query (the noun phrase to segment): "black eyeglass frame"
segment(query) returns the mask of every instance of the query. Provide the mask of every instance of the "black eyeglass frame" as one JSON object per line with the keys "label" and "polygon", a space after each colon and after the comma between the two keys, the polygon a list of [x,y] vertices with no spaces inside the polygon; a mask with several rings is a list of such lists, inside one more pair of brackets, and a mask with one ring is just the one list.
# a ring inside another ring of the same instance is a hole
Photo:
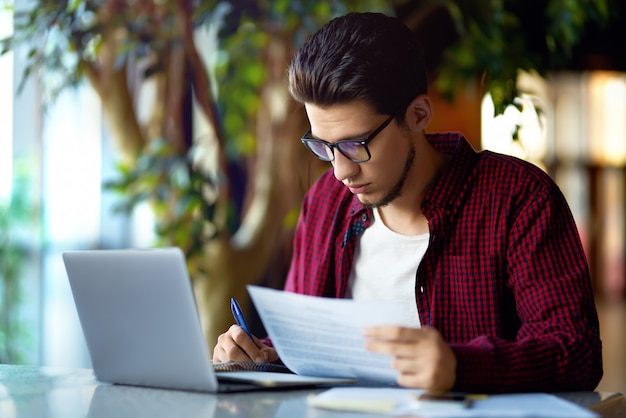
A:
{"label": "black eyeglass frame", "polygon": [[[309,136],[311,133],[311,128],[301,137],[301,141],[311,153],[321,160],[323,161],[330,162],[334,161],[335,157],[334,150],[335,148],[345,157],[351,161],[357,163],[366,162],[371,159],[371,154],[367,145],[371,141],[384,129],[388,126],[395,117],[395,115],[390,115],[386,120],[369,135],[363,139],[352,139],[340,140],[334,143],[330,143],[321,139],[316,139]],[[367,159],[359,159],[353,158],[348,155],[342,150],[341,145],[346,143],[355,144],[363,147],[367,154]],[[324,157],[318,154],[310,147],[309,143],[320,143],[326,146],[330,151],[329,155],[332,157]]]}

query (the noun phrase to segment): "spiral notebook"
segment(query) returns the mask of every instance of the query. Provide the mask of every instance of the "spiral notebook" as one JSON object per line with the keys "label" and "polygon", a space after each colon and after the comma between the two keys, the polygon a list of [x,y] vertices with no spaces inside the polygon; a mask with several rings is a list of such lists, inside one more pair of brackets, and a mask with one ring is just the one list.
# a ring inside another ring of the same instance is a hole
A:
{"label": "spiral notebook", "polygon": [[[217,372],[210,360],[210,355],[200,322],[183,252],[177,248],[160,248],[162,249],[92,250],[64,252],[63,257],[78,315],[90,355],[95,376],[98,380],[110,383],[209,392],[225,392],[269,388],[340,384],[350,383],[349,379],[323,378],[273,371],[224,370]],[[237,368],[232,365],[224,365],[223,368]]]}
{"label": "spiral notebook", "polygon": [[227,362],[223,363],[213,363],[213,368],[216,373],[235,372],[264,372],[285,373],[289,373],[293,374],[294,373],[285,366],[281,364],[269,363],[241,362]]}

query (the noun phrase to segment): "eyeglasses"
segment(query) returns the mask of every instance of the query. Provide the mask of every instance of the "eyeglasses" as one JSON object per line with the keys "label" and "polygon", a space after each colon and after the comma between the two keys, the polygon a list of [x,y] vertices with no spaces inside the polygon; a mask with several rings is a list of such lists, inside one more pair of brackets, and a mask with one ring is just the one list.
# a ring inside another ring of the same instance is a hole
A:
{"label": "eyeglasses", "polygon": [[311,133],[311,128],[306,132],[301,139],[302,143],[319,159],[329,162],[334,161],[334,150],[335,148],[344,156],[350,160],[357,163],[369,161],[371,157],[367,144],[386,127],[393,120],[395,116],[391,115],[375,130],[366,138],[354,140],[350,139],[346,140],[340,140],[334,143],[330,143],[323,140],[310,137]]}

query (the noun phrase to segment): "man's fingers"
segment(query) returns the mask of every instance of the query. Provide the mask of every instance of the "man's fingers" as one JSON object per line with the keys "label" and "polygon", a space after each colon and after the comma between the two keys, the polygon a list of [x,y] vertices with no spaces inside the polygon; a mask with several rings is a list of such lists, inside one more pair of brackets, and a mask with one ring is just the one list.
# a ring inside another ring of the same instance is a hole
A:
{"label": "man's fingers", "polygon": [[237,325],[232,325],[227,332],[219,336],[217,344],[214,350],[213,362],[239,362],[248,361],[263,362],[267,361],[267,353],[259,349],[264,346],[261,341],[255,338],[255,341],[252,341],[242,328]]}
{"label": "man's fingers", "polygon": [[362,335],[367,338],[375,339],[394,340],[402,340],[410,338],[412,333],[415,329],[398,326],[380,326],[376,327],[369,327],[362,330]]}
{"label": "man's fingers", "polygon": [[391,364],[391,367],[396,370],[403,371],[407,373],[410,371],[420,370],[422,368],[420,364],[420,359],[416,357],[394,357]]}
{"label": "man's fingers", "polygon": [[373,352],[401,357],[414,357],[417,349],[415,342],[384,340],[377,340],[375,339],[366,341],[365,345],[366,349]]}
{"label": "man's fingers", "polygon": [[366,339],[366,349],[375,352],[392,356],[391,367],[399,372],[397,381],[401,386],[422,388],[432,390],[448,390],[453,387],[456,376],[456,359],[452,350],[445,342],[437,330],[430,328],[412,328],[392,326],[364,328],[363,333]]}

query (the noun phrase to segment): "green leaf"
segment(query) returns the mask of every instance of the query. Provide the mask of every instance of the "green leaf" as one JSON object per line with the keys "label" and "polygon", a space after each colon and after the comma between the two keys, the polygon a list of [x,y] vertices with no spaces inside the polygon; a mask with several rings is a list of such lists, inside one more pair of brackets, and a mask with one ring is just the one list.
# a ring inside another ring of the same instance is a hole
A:
{"label": "green leaf", "polygon": [[67,11],[71,13],[75,13],[78,9],[83,3],[83,0],[69,0],[67,3]]}

